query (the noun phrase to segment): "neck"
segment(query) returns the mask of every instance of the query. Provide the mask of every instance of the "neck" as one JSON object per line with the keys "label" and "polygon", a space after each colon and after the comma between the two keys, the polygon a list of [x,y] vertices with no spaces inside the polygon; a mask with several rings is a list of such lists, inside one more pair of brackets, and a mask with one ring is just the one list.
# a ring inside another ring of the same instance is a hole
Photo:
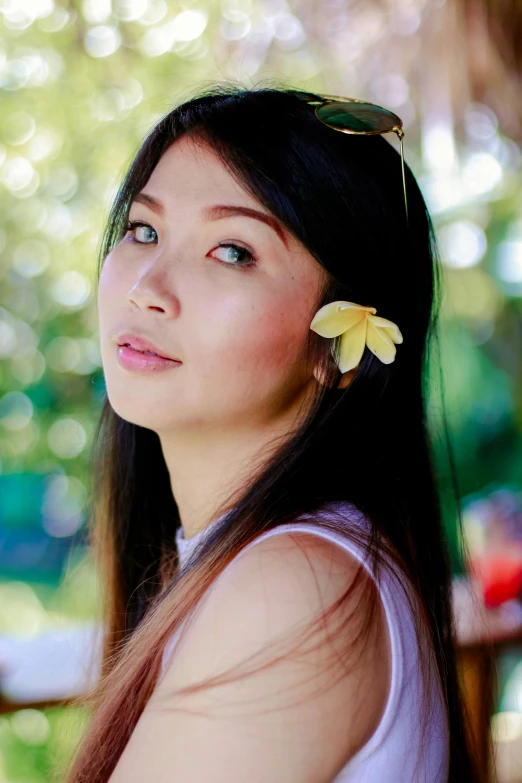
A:
{"label": "neck", "polygon": [[221,514],[229,510],[238,501],[233,493],[241,493],[244,486],[248,483],[261,471],[273,452],[288,438],[295,423],[295,415],[290,419],[280,419],[271,426],[266,425],[260,430],[228,430],[225,437],[222,429],[212,432],[206,431],[195,434],[159,433],[164,456],[170,476],[172,491],[178,507],[184,537],[188,539],[197,534]]}

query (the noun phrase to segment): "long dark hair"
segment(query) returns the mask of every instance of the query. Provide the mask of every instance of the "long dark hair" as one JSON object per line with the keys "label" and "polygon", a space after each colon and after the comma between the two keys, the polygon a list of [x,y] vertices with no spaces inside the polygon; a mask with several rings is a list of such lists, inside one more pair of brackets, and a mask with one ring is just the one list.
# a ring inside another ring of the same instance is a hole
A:
{"label": "long dark hair", "polygon": [[227,82],[209,87],[172,110],[156,124],[135,156],[114,201],[100,249],[100,264],[124,234],[131,200],[145,185],[165,150],[185,133],[213,150],[234,177],[302,243],[327,272],[327,281],[310,319],[321,305],[339,299],[375,306],[379,314],[397,323],[404,337],[393,364],[385,365],[367,349],[347,389],[335,388],[339,373],[332,359],[330,341],[310,332],[310,348],[329,382],[321,386],[300,428],[279,444],[242,489],[216,509],[216,517],[234,506],[183,570],[179,570],[174,531],[181,524],[158,434],[120,418],[105,399],[94,448],[92,541],[104,588],[105,626],[101,676],[94,690],[80,701],[93,707],[92,719],[67,776],[68,783],[95,783],[109,778],[154,687],[165,642],[225,566],[249,542],[263,532],[308,513],[320,523],[320,509],[336,501],[349,501],[372,522],[371,546],[376,558],[387,540],[418,601],[420,626],[434,652],[450,729],[450,782],[463,783],[482,780],[480,771],[474,770],[467,738],[456,665],[450,601],[451,573],[427,424],[425,371],[438,314],[440,271],[432,224],[416,180],[407,167],[409,229],[406,223],[399,154],[383,136],[344,135],[323,125],[290,88],[269,85],[248,90]]}

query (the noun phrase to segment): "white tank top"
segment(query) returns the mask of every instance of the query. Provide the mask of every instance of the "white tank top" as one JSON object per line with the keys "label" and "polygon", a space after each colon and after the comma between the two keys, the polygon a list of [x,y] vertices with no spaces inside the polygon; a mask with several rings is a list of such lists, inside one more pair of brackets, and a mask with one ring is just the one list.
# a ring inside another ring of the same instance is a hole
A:
{"label": "white tank top", "polygon": [[[382,569],[380,582],[376,581],[363,548],[358,544],[313,522],[317,515],[328,517],[328,506],[310,516],[311,521],[284,524],[262,534],[254,541],[249,543],[238,556],[262,539],[289,531],[303,531],[317,534],[342,546],[363,564],[377,584],[386,616],[391,644],[391,685],[386,706],[379,724],[374,733],[366,743],[347,763],[332,783],[447,783],[449,766],[449,732],[438,679],[428,685],[432,698],[424,735],[420,735],[425,711],[430,705],[423,706],[423,686],[414,623],[410,605],[396,576],[386,567]],[[182,527],[175,532],[181,567],[185,564],[197,545],[209,530],[224,518],[224,514],[188,540],[184,540]],[[369,523],[352,503],[342,502],[331,504],[346,512],[346,522],[351,526],[357,525],[359,530],[369,530]],[[188,616],[165,645],[159,680],[162,676]],[[299,519],[307,519],[309,515],[303,514]]]}

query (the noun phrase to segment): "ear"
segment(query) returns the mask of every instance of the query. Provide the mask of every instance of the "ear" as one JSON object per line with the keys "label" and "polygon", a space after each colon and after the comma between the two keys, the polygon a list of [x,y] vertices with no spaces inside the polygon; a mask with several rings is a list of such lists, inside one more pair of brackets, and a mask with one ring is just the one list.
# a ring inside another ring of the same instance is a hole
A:
{"label": "ear", "polygon": [[356,368],[341,374],[339,382],[336,385],[336,380],[339,376],[339,370],[335,364],[332,364],[332,372],[328,378],[324,376],[326,374],[316,367],[313,371],[313,375],[320,384],[333,388],[334,387],[341,389],[345,388],[349,385],[356,370]]}
{"label": "ear", "polygon": [[337,386],[338,389],[343,389],[349,386],[354,374],[355,374],[356,368],[352,369],[342,374],[339,382]]}

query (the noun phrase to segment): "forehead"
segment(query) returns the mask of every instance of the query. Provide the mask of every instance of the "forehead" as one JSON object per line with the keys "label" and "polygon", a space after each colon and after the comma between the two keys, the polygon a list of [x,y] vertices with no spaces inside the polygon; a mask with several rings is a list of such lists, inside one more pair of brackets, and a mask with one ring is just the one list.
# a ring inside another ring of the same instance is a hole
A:
{"label": "forehead", "polygon": [[183,135],[167,149],[158,162],[144,190],[154,189],[163,200],[170,201],[193,199],[211,202],[217,197],[233,198],[252,207],[259,206],[259,202],[237,181],[214,151],[205,143]]}

